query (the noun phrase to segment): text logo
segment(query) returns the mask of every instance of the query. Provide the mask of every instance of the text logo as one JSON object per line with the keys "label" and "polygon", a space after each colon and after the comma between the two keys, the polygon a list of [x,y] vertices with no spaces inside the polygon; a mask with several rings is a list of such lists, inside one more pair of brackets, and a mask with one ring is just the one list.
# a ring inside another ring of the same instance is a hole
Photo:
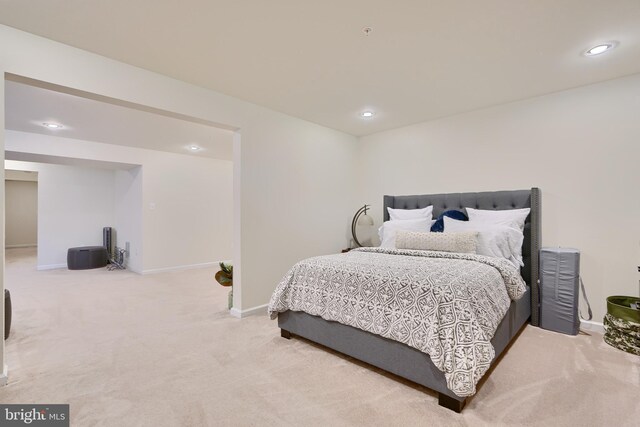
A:
{"label": "text logo", "polygon": [[70,425],[69,420],[69,404],[53,404],[49,405],[41,404],[12,404],[10,405],[0,404],[0,426],[40,426],[67,427]]}

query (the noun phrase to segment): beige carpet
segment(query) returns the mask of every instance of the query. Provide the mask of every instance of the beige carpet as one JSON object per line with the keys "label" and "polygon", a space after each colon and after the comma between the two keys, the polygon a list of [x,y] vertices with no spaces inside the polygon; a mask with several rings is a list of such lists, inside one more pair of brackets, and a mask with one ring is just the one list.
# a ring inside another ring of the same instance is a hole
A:
{"label": "beige carpet", "polygon": [[538,426],[637,426],[640,419],[640,358],[608,347],[598,335],[571,337],[528,326],[460,415],[439,407],[434,393],[408,384],[299,339],[280,339],[276,323],[261,315],[240,320],[230,317],[226,310],[226,290],[213,281],[213,268],[144,276],[125,272],[56,270],[45,272],[35,272],[34,250],[7,250],[6,283],[12,294],[14,313],[12,332],[6,346],[10,377],[8,386],[0,389],[0,403],[70,403],[73,426],[252,426],[443,425],[452,426],[515,425]]}

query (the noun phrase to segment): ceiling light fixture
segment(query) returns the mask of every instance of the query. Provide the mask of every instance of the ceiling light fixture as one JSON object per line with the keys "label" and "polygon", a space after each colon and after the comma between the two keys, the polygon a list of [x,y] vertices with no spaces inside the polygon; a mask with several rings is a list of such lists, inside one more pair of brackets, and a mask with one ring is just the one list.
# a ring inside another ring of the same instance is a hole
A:
{"label": "ceiling light fixture", "polygon": [[195,145],[190,145],[189,148],[190,150],[196,152],[194,151],[199,151],[201,148],[199,146]]}
{"label": "ceiling light fixture", "polygon": [[42,124],[45,127],[51,129],[60,129],[64,127],[60,124],[54,123],[50,123],[46,122]]}
{"label": "ceiling light fixture", "polygon": [[614,41],[613,41],[605,43],[599,44],[590,48],[584,52],[585,57],[586,56],[594,56],[599,55],[611,50],[616,47],[618,43]]}
{"label": "ceiling light fixture", "polygon": [[369,118],[373,117],[374,113],[371,111],[365,111],[361,113],[361,116],[364,118]]}

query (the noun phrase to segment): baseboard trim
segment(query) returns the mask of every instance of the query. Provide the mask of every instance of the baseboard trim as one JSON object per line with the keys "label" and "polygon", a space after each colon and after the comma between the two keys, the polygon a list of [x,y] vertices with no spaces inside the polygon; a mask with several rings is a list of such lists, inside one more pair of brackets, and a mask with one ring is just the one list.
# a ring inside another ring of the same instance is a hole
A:
{"label": "baseboard trim", "polygon": [[244,318],[253,315],[261,314],[265,314],[268,304],[264,304],[262,305],[243,310],[240,310],[235,307],[230,310],[230,314],[234,317],[239,318]]}
{"label": "baseboard trim", "polygon": [[596,332],[602,334],[606,333],[605,332],[603,323],[594,321],[584,320],[581,319],[580,325],[580,329],[584,331],[592,332]]}
{"label": "baseboard trim", "polygon": [[154,269],[144,270],[142,272],[143,275],[149,274],[153,274],[169,272],[177,271],[194,269],[205,268],[213,266],[217,266],[219,262],[215,261],[216,262],[210,262],[195,264],[170,267]]}
{"label": "baseboard trim", "polygon": [[67,264],[51,264],[49,265],[38,265],[37,268],[38,271],[46,270],[50,270],[57,269],[67,268]]}
{"label": "baseboard trim", "polygon": [[130,267],[130,266],[125,264],[125,269],[129,271],[140,275],[144,274],[143,271],[137,268]]}
{"label": "baseboard trim", "polygon": [[37,244],[33,243],[34,244],[26,244],[10,245],[6,245],[5,248],[6,249],[20,248],[24,248],[37,247]]}
{"label": "baseboard trim", "polygon": [[8,366],[5,364],[4,363],[2,374],[0,374],[0,387],[5,386],[8,384]]}

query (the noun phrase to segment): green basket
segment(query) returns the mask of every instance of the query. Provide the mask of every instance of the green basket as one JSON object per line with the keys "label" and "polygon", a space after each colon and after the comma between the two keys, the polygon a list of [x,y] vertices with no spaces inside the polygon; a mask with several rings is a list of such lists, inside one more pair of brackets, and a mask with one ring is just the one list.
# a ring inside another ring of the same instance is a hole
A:
{"label": "green basket", "polygon": [[604,317],[603,323],[605,331],[604,337],[604,341],[608,344],[623,351],[640,356],[640,310],[631,308],[631,304],[640,303],[640,298],[636,297],[622,296],[611,296],[607,298],[607,313]]}
{"label": "green basket", "polygon": [[636,303],[640,307],[640,298],[627,296],[611,296],[607,298],[607,311],[611,316],[631,322],[636,323],[640,323],[640,310],[631,308],[631,304]]}

